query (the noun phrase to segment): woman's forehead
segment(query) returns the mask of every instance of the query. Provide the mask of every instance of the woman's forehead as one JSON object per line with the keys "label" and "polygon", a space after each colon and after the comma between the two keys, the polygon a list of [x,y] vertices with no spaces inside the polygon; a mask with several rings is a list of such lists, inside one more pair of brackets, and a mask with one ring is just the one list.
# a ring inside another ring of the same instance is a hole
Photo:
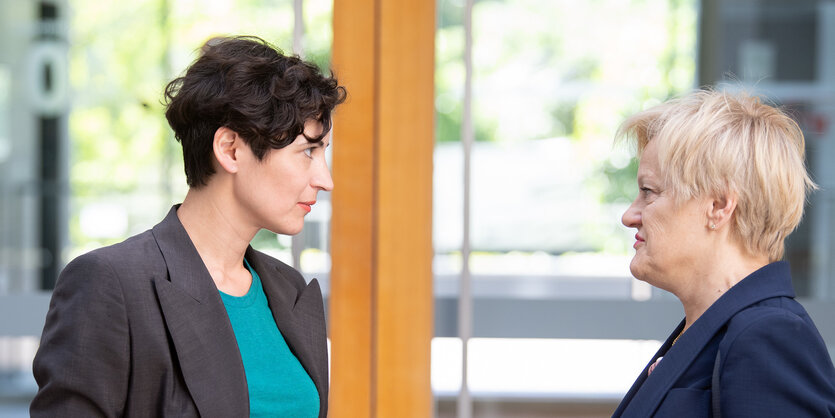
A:
{"label": "woman's forehead", "polygon": [[654,178],[658,177],[659,166],[658,163],[658,151],[653,141],[650,141],[644,149],[639,160],[638,175],[639,180],[647,178]]}

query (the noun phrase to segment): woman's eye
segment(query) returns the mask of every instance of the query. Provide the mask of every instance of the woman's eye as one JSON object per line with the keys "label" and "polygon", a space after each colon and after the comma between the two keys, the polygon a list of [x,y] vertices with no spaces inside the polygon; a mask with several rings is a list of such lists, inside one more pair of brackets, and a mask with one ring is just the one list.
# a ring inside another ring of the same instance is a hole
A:
{"label": "woman's eye", "polygon": [[307,157],[312,158],[312,154],[313,150],[314,147],[312,147],[304,149],[304,153]]}

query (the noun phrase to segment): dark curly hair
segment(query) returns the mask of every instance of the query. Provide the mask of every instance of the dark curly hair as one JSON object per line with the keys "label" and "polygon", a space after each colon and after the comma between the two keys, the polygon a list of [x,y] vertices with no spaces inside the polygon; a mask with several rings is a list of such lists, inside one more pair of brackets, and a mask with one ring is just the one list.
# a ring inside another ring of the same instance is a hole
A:
{"label": "dark curly hair", "polygon": [[331,113],[336,106],[344,101],[347,93],[334,76],[326,76],[314,65],[304,61],[297,56],[286,56],[278,49],[260,38],[251,36],[212,38],[202,47],[200,56],[187,70],[185,75],[172,80],[165,88],[166,117],[183,149],[185,171],[188,185],[197,188],[205,185],[214,173],[212,143],[216,129],[225,126],[237,133],[250,147],[260,161],[269,150],[283,148],[304,132],[305,121],[316,120],[322,124],[322,133],[316,137],[306,137],[309,142],[320,142],[331,130]]}

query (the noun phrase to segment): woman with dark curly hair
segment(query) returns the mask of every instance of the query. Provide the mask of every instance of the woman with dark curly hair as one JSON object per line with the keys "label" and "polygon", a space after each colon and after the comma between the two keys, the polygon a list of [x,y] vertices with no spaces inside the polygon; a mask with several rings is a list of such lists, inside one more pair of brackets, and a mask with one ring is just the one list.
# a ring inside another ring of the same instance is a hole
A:
{"label": "woman with dark curly hair", "polygon": [[333,184],[324,154],[330,139],[331,111],[345,99],[345,89],[313,65],[293,56],[287,56],[257,37],[210,39],[185,75],[172,81],[166,88],[166,116],[182,146],[189,191],[182,204],[174,206],[163,221],[150,230],[115,245],[93,251],[75,259],[61,272],[52,298],[40,346],[34,362],[34,374],[40,389],[30,408],[32,417],[140,416],[144,417],[177,416],[229,417],[260,416],[326,417],[327,413],[328,373],[325,322],[321,292],[315,279],[308,284],[296,270],[248,246],[260,228],[283,234],[299,233],[319,191],[332,189]]}

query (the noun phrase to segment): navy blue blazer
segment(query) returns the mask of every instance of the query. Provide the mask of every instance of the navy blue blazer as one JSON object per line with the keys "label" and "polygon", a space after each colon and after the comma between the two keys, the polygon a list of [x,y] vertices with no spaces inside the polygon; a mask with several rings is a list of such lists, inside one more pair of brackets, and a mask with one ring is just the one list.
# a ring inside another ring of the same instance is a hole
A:
{"label": "navy blue blazer", "polygon": [[[644,369],[616,410],[612,417],[711,417],[716,384],[720,388],[716,402],[723,417],[835,417],[835,370],[822,337],[805,310],[794,298],[788,262],[776,262],[759,269],[728,290],[682,335],[673,347],[672,342],[683,328],[684,321],[675,329]],[[662,355],[662,360],[648,377],[648,368]]]}

